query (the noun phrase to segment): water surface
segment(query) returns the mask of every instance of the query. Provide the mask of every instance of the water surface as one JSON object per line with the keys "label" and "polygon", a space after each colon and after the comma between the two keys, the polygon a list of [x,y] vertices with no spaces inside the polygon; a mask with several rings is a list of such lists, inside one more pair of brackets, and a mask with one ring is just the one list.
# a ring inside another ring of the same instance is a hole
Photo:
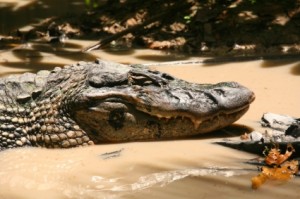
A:
{"label": "water surface", "polygon": [[[243,162],[257,156],[237,151],[213,144],[221,136],[228,136],[228,132],[223,134],[221,133],[206,137],[200,137],[188,139],[153,142],[139,142],[103,145],[67,150],[50,150],[34,148],[5,151],[0,153],[0,198],[133,198],[211,198],[216,197],[221,198],[236,197],[251,198],[255,197],[262,198],[268,197],[279,198],[286,196],[297,197],[300,180],[296,178],[286,183],[268,183],[256,192],[251,189],[250,179],[258,173],[255,166],[249,165]],[[258,122],[264,112],[272,112],[286,114],[293,116],[299,116],[300,108],[299,101],[300,95],[298,85],[300,85],[299,62],[294,60],[286,60],[281,62],[261,61],[207,64],[150,66],[153,68],[192,82],[203,83],[214,83],[222,81],[237,81],[253,90],[256,94],[256,99],[250,108],[249,112],[236,123],[260,130],[261,128]],[[199,60],[199,57],[186,57],[182,55],[172,55],[157,51],[141,50],[135,50],[133,53],[121,52],[117,53],[97,51],[90,55],[82,55],[83,60],[91,60],[97,57],[104,59],[125,63],[159,63],[163,61],[195,59]],[[28,57],[27,61],[15,56],[15,52],[7,51],[0,55],[6,59],[1,63],[1,73],[6,74],[37,70],[44,66],[50,68],[58,63],[63,64],[73,63],[77,60],[63,58],[51,54],[41,53],[42,60],[34,61],[37,57],[32,57],[28,54],[23,56]],[[106,158],[103,154],[116,151],[121,151],[116,157]]]}

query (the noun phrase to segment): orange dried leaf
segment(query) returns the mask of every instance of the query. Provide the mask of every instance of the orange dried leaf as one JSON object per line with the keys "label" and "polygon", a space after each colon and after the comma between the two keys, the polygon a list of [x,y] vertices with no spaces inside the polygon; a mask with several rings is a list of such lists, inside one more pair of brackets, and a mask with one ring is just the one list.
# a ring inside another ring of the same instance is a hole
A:
{"label": "orange dried leaf", "polygon": [[298,161],[294,160],[290,161],[288,161],[283,164],[279,167],[269,168],[271,167],[262,167],[262,172],[258,175],[254,177],[251,179],[252,183],[252,188],[255,189],[259,188],[260,186],[268,180],[280,180],[285,181],[290,179],[298,172],[299,164],[298,166]]}
{"label": "orange dried leaf", "polygon": [[289,180],[293,174],[293,173],[286,168],[279,167],[277,168],[278,167],[274,168],[264,167],[262,169],[263,176],[264,175],[268,178],[266,179],[275,180]]}
{"label": "orange dried leaf", "polygon": [[274,165],[274,167],[269,167],[265,166],[261,168],[262,170],[260,174],[256,176],[251,179],[253,189],[257,189],[258,188],[268,180],[288,180],[290,179],[298,172],[299,168],[299,162],[295,160],[290,161],[286,161],[292,154],[295,150],[290,143],[287,147],[285,154],[281,154],[279,149],[276,147],[270,150],[268,154],[265,159],[265,162],[269,165]]}
{"label": "orange dried leaf", "polygon": [[260,174],[256,176],[251,179],[252,185],[252,189],[256,189],[260,187],[260,186],[266,182],[267,178],[267,176],[265,176],[265,175],[261,173],[262,174]]}
{"label": "orange dried leaf", "polygon": [[295,150],[294,149],[291,144],[289,144],[285,153],[286,154],[281,154],[279,149],[277,148],[279,147],[272,148],[269,152],[265,159],[266,164],[271,165],[279,165],[281,164],[289,158]]}

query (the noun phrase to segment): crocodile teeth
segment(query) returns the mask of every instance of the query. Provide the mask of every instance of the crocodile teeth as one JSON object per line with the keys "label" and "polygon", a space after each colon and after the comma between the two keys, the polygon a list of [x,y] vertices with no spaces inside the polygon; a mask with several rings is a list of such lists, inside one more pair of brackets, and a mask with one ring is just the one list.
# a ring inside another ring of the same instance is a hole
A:
{"label": "crocodile teeth", "polygon": [[193,122],[195,129],[198,129],[200,125],[202,122],[202,120],[196,119],[191,119],[192,123]]}
{"label": "crocodile teeth", "polygon": [[170,116],[164,116],[159,114],[155,116],[158,118],[161,119],[170,119],[174,117]]}
{"label": "crocodile teeth", "polygon": [[182,116],[166,116],[158,114],[158,115],[155,116],[160,120],[170,121],[168,120],[172,119],[176,119],[174,120],[178,119],[185,120],[185,119],[189,120],[194,124],[194,128],[197,129],[198,129],[201,124],[203,121],[197,118]]}

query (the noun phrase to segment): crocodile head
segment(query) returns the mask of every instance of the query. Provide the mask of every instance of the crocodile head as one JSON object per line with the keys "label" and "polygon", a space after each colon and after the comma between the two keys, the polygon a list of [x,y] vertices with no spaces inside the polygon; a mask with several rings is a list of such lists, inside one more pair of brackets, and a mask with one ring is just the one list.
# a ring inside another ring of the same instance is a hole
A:
{"label": "crocodile head", "polygon": [[68,113],[72,116],[74,120],[89,136],[94,143],[157,139],[162,138],[173,138],[205,133],[227,126],[239,119],[248,109],[250,104],[254,99],[253,92],[237,83],[233,82],[226,82],[215,84],[200,84],[190,83],[176,78],[164,73],[137,66],[136,67],[108,62],[99,61],[95,64],[88,67],[82,88],[67,101]]}

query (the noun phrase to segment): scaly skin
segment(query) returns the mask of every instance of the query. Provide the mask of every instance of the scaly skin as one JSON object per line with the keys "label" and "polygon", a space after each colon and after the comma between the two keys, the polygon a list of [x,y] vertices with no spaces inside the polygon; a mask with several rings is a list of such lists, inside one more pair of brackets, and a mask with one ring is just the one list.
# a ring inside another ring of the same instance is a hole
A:
{"label": "scaly skin", "polygon": [[50,148],[66,148],[110,142],[172,138],[187,136],[209,132],[226,126],[238,120],[248,109],[250,104],[254,99],[254,93],[235,82],[226,82],[213,85],[209,84],[196,84],[177,79],[167,74],[149,70],[141,66],[131,66],[97,60],[99,61],[93,62],[83,62],[62,68],[56,68],[52,71],[41,71],[36,74],[26,73],[20,76],[13,76],[0,80],[0,150],[24,146],[38,146]]}

